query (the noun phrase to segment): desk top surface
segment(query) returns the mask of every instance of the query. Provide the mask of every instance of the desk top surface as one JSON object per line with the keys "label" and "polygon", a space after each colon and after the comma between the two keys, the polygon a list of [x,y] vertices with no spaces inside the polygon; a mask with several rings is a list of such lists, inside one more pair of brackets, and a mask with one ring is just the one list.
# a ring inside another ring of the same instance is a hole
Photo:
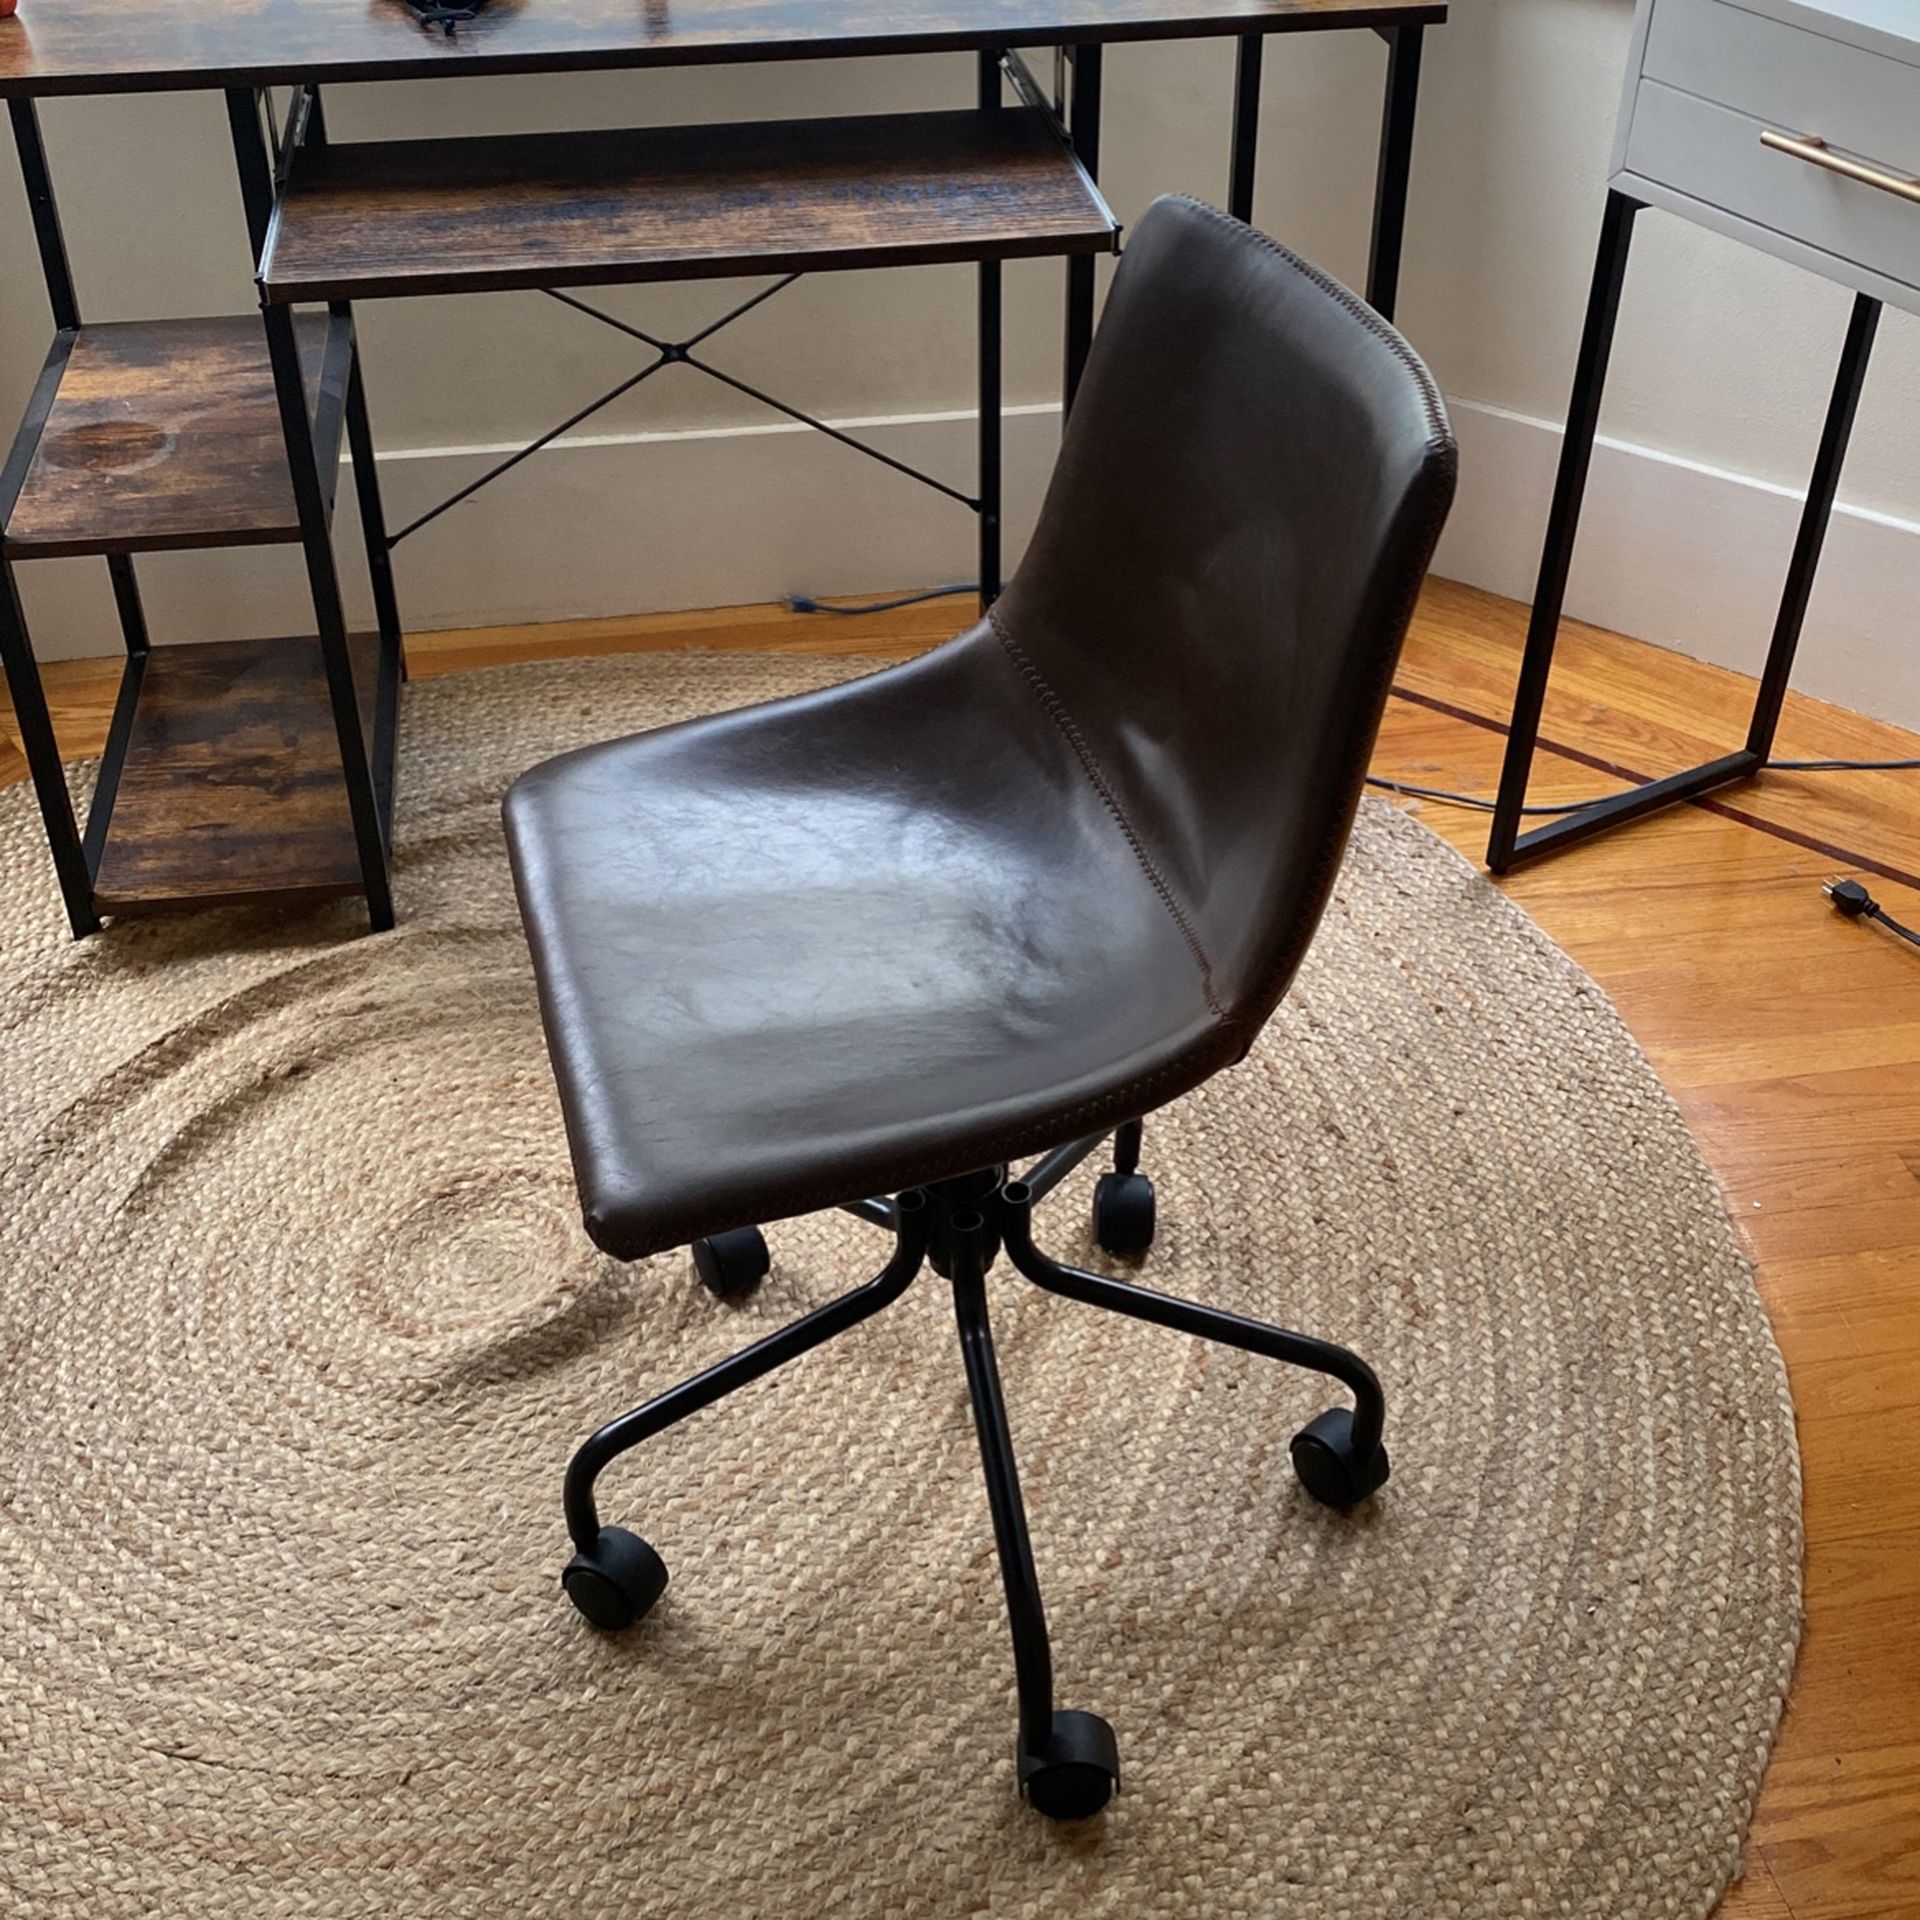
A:
{"label": "desk top surface", "polygon": [[1446,17],[1445,0],[492,0],[452,35],[422,25],[400,0],[22,0],[19,14],[0,23],[0,97],[115,92],[686,64],[1438,23]]}

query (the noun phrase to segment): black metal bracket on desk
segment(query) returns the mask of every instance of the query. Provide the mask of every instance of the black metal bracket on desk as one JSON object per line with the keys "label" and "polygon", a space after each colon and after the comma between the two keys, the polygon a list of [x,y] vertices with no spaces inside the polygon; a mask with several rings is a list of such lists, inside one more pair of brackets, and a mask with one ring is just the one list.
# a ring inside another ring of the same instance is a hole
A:
{"label": "black metal bracket on desk", "polygon": [[1643,204],[1616,190],[1608,195],[1492,827],[1486,858],[1491,871],[1502,874],[1529,859],[1758,773],[1768,763],[1880,317],[1880,302],[1861,293],[1855,299],[1745,746],[1719,758],[1613,795],[1524,834],[1519,829],[1559,628],[1636,218]]}

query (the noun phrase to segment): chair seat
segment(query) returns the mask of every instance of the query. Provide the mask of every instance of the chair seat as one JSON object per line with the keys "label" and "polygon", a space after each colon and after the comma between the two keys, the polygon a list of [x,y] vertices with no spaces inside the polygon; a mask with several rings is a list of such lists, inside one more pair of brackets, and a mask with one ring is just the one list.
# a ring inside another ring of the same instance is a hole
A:
{"label": "chair seat", "polygon": [[532,769],[505,803],[509,843],[587,1226],[599,1246],[626,1260],[712,1234],[964,1173],[1095,1131],[1186,1091],[1242,1049],[1210,1008],[1196,958],[1071,723],[983,625],[924,658],[848,684],[578,751]]}

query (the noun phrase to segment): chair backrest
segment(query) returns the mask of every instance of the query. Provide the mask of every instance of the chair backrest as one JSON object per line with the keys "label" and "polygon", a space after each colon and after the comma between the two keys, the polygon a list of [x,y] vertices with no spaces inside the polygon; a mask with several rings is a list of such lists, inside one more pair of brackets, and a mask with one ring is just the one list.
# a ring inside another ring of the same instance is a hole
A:
{"label": "chair backrest", "polygon": [[1432,376],[1396,332],[1346,289],[1245,226],[1196,201],[1158,200],[1136,227],[1106,307],[1033,543],[992,617],[1005,645],[1053,698],[1197,951],[1217,1015],[1253,1036],[1283,993],[1313,934],[1344,849],[1406,626],[1453,494],[1457,450]]}

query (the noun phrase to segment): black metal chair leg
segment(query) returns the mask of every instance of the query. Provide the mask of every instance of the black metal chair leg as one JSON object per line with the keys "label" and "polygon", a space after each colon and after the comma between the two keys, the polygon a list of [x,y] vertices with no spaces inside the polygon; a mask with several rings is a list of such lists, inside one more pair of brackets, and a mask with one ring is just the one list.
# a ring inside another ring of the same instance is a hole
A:
{"label": "black metal chair leg", "polygon": [[1353,1392],[1355,1407],[1330,1409],[1304,1427],[1292,1440],[1293,1465],[1307,1492],[1324,1504],[1344,1508],[1358,1503],[1386,1483],[1390,1465],[1382,1439],[1386,1406],[1378,1378],[1365,1361],[1345,1347],[1059,1263],[1035,1247],[1031,1235],[1031,1195],[1016,1181],[1000,1190],[997,1222],[1008,1256],[1020,1273],[1049,1292],[1331,1377]]}
{"label": "black metal chair leg", "polygon": [[894,1201],[896,1245],[888,1264],[870,1282],[830,1302],[597,1430],[576,1452],[567,1470],[564,1492],[565,1517],[572,1540],[583,1553],[591,1552],[604,1536],[598,1517],[593,1490],[599,1474],[616,1458],[652,1436],[878,1313],[902,1295],[924,1263],[928,1238],[928,1213],[924,1195],[912,1190]]}
{"label": "black metal chair leg", "polygon": [[597,1477],[615,1458],[661,1431],[878,1313],[904,1293],[923,1265],[927,1250],[928,1210],[924,1194],[911,1190],[895,1200],[896,1242],[892,1258],[875,1278],[601,1428],[576,1452],[567,1470],[564,1493],[565,1518],[577,1550],[562,1573],[562,1585],[574,1607],[596,1627],[613,1632],[634,1624],[654,1607],[669,1581],[666,1566],[650,1543],[627,1529],[600,1525],[594,1494]]}
{"label": "black metal chair leg", "polygon": [[1019,1710],[1016,1764],[1020,1789],[1037,1811],[1057,1819],[1083,1819],[1100,1812],[1118,1785],[1118,1750],[1111,1727],[1095,1714],[1054,1710],[1049,1639],[987,1312],[984,1278],[993,1243],[992,1229],[984,1213],[968,1210],[951,1213],[946,1223],[956,1317],[991,1512],[1012,1636]]}

